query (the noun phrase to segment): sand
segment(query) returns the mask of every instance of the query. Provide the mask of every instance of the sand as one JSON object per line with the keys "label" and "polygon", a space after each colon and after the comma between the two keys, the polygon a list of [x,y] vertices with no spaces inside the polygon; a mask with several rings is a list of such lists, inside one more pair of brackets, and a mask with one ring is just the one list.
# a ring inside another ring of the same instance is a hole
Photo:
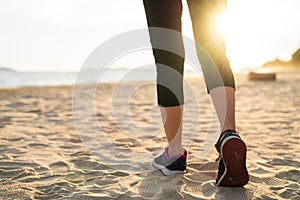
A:
{"label": "sand", "polygon": [[[131,98],[127,100],[128,89],[141,83],[120,84],[118,95],[111,97],[115,84],[102,84],[97,90],[95,109],[97,118],[103,135],[97,133],[96,127],[90,123],[93,119],[84,111],[85,116],[80,123],[80,133],[75,129],[72,107],[73,87],[32,87],[16,89],[0,89],[0,198],[5,199],[300,199],[300,89],[300,71],[279,73],[275,82],[250,82],[244,74],[237,75],[237,117],[238,131],[248,145],[247,164],[250,175],[250,184],[240,188],[219,188],[215,186],[214,178],[217,167],[215,160],[218,156],[212,144],[216,141],[218,128],[214,121],[214,114],[202,80],[190,80],[192,87],[197,89],[195,96],[199,102],[198,106],[193,102],[192,93],[186,92],[184,142],[189,151],[188,166],[186,174],[173,177],[166,177],[152,167],[150,161],[156,154],[161,152],[165,142],[163,131],[155,126],[160,120],[155,103],[155,90],[153,83],[133,92]],[[112,117],[112,104],[115,113]],[[83,102],[86,97],[82,96]]]}

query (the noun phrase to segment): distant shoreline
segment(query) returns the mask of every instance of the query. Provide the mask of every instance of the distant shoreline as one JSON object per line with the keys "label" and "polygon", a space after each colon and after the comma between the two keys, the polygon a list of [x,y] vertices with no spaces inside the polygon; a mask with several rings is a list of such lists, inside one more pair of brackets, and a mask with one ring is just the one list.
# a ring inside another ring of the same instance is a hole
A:
{"label": "distant shoreline", "polygon": [[[50,72],[49,74],[45,72],[32,72],[32,74],[28,72],[16,72],[11,75],[13,77],[3,76],[8,79],[6,83],[1,76],[0,72],[0,90],[27,88],[41,88],[45,87],[49,88],[56,87],[73,87],[76,85],[84,85],[82,86],[89,85],[98,84],[113,85],[117,83],[122,82],[122,84],[129,84],[147,81],[151,82],[151,81],[155,82],[155,77],[150,77],[145,75],[145,79],[138,77],[140,79],[131,78],[124,80],[119,80],[115,77],[109,77],[99,83],[89,82],[78,84],[76,82],[77,74],[79,73],[73,72],[62,73],[60,72]],[[288,73],[292,70],[296,70],[296,71],[300,70],[300,67],[272,66],[273,67],[267,66],[269,67],[264,67],[249,69],[249,68],[239,72],[234,73],[236,77],[241,75],[246,74],[250,71],[265,72],[263,71],[281,73],[287,72]],[[198,74],[190,74],[185,76],[185,79],[191,80],[196,78],[197,80],[198,78],[202,79],[203,77]],[[22,78],[24,82],[18,82]],[[32,82],[26,82],[26,80],[30,80]],[[22,77],[20,79],[16,76]]]}
{"label": "distant shoreline", "polygon": [[300,67],[300,47],[299,49],[295,51],[292,55],[292,56],[291,60],[290,60],[286,62],[281,60],[277,58],[272,61],[267,62],[260,67],[264,67],[262,68],[267,67],[274,67],[279,66],[283,67],[296,68]]}

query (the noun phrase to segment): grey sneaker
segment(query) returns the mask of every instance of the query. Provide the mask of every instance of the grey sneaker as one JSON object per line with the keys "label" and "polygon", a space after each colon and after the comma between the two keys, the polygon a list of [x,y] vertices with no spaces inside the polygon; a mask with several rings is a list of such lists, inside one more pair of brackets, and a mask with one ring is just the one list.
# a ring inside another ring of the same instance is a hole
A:
{"label": "grey sneaker", "polygon": [[188,150],[184,150],[184,154],[172,157],[169,157],[168,152],[168,147],[165,147],[165,151],[162,154],[155,158],[154,159],[153,163],[154,167],[162,171],[162,172],[165,176],[169,176],[179,174],[183,174],[186,169],[187,151]]}

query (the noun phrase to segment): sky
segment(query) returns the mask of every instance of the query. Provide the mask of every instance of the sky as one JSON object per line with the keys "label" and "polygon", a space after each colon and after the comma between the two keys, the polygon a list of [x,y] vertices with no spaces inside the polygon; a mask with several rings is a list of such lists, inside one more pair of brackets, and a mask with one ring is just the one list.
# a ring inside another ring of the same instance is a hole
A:
{"label": "sky", "polygon": [[[138,0],[35,0],[0,0],[0,66],[22,71],[78,71],[91,52],[104,42],[114,36],[124,32],[147,27],[142,1]],[[218,24],[225,36],[227,48],[227,55],[234,70],[238,70],[247,67],[257,67],[267,61],[277,58],[289,60],[293,52],[300,47],[300,0],[228,0],[228,6],[227,13],[220,19]],[[144,65],[154,61],[150,50],[125,57],[116,62],[119,67],[128,67],[135,65]],[[188,10],[185,1],[183,0],[184,10],[182,19],[183,25],[183,34],[193,38]]]}

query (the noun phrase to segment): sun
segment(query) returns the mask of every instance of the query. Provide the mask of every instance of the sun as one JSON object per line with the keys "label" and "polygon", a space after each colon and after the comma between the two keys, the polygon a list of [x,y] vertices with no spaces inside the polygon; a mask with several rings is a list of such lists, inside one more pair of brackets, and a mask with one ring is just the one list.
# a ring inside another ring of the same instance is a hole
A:
{"label": "sun", "polygon": [[[214,24],[216,31],[224,37],[226,45],[226,54],[229,59],[232,69],[236,72],[241,71],[247,67],[257,67],[261,65],[265,60],[264,55],[272,54],[270,53],[274,50],[262,51],[263,45],[268,38],[273,36],[267,36],[267,32],[272,33],[272,27],[277,27],[276,22],[277,24],[279,17],[278,19],[272,18],[266,18],[266,14],[264,10],[256,5],[250,1],[243,3],[237,0],[233,0],[228,3],[227,8],[224,13],[220,13],[215,17]],[[263,5],[266,7],[268,5]],[[255,11],[255,14],[252,12]]]}
{"label": "sun", "polygon": [[[214,17],[212,23],[216,38],[220,36],[225,39],[226,49],[226,54],[230,62],[231,67],[233,71],[238,72],[253,68],[259,67],[266,62],[275,59],[276,57],[283,58],[283,56],[288,57],[299,41],[299,28],[296,21],[296,9],[286,3],[274,2],[270,0],[263,1],[255,0],[248,1],[234,0],[228,0],[227,6],[223,13],[213,13]],[[183,16],[184,22],[188,26],[183,27],[189,37],[193,37],[192,26],[188,12]],[[185,10],[188,10],[187,5]],[[292,31],[285,31],[287,30],[294,30]],[[283,13],[280,15],[277,13]]]}
{"label": "sun", "polygon": [[244,44],[245,46],[247,41],[244,41],[245,38],[251,38],[251,32],[243,32],[243,26],[241,26],[243,18],[239,19],[234,14],[227,11],[224,12],[217,15],[216,16],[214,22],[215,29],[218,34],[222,35],[222,36],[225,40],[227,52],[226,53],[230,61],[232,70],[236,72],[240,71],[241,70],[245,67],[243,64],[243,60],[248,59],[246,58],[242,58],[237,50],[238,49],[245,49]]}
{"label": "sun", "polygon": [[218,32],[224,36],[225,36],[229,28],[227,27],[229,26],[228,19],[228,15],[225,11],[225,13],[220,14],[216,16],[215,23],[216,28]]}

